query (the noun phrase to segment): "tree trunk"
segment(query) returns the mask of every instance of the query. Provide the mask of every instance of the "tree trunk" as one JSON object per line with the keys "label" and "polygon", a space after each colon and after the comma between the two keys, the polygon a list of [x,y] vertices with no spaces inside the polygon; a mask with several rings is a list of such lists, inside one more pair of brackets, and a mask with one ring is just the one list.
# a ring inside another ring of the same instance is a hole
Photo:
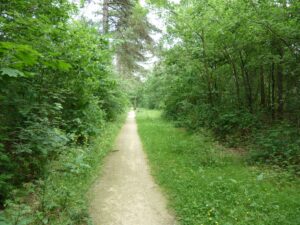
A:
{"label": "tree trunk", "polygon": [[250,81],[249,74],[247,70],[245,70],[246,79],[248,88],[248,99],[249,107],[251,114],[253,111],[253,104],[252,93],[252,89]]}
{"label": "tree trunk", "polygon": [[109,32],[109,7],[108,9],[109,0],[103,0],[103,8],[102,6],[103,16],[102,20],[103,24],[103,33],[106,34]]}
{"label": "tree trunk", "polygon": [[274,74],[275,66],[273,61],[271,71],[271,110],[272,118],[274,121],[275,117],[275,78]]}
{"label": "tree trunk", "polygon": [[261,105],[264,109],[266,104],[265,90],[265,86],[264,71],[263,66],[261,66],[260,69],[260,95]]}
{"label": "tree trunk", "polygon": [[279,65],[277,65],[277,88],[278,96],[277,100],[278,108],[277,107],[278,118],[282,119],[283,115],[283,109],[284,105],[283,98],[283,76],[282,67],[279,63]]}
{"label": "tree trunk", "polygon": [[241,52],[240,51],[241,68],[244,84],[245,87],[246,97],[248,104],[249,111],[252,113],[253,111],[252,94],[252,90],[249,77],[249,74],[245,67],[245,63]]}
{"label": "tree trunk", "polygon": [[240,109],[242,102],[240,96],[240,90],[239,83],[238,74],[237,70],[236,65],[231,56],[228,52],[226,48],[224,48],[225,54],[228,58],[231,66],[232,67],[232,71],[234,79],[236,90],[236,94],[238,106]]}
{"label": "tree trunk", "polygon": [[203,47],[204,66],[208,81],[209,101],[210,104],[213,105],[213,96],[212,92],[213,86],[213,81],[211,72],[210,72],[207,60],[206,49],[206,44],[204,34],[204,30],[202,30],[200,37],[202,41]]}

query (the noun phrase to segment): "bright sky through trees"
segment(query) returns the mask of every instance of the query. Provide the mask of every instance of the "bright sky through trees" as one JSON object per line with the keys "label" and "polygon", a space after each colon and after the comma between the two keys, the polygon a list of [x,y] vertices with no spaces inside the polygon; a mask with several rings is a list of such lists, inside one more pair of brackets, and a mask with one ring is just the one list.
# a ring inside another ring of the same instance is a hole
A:
{"label": "bright sky through trees", "polygon": [[[156,27],[159,31],[155,31],[150,34],[156,44],[158,44],[164,34],[166,34],[166,22],[164,18],[163,17],[163,13],[164,9],[155,9],[154,7],[150,7],[146,2],[146,0],[140,0],[141,5],[149,10],[147,17],[148,21]],[[88,3],[86,3],[84,7],[80,9],[80,15],[84,17],[97,23],[101,23],[102,18],[101,7],[98,0],[93,0]],[[155,63],[159,61],[158,57],[148,52],[145,56],[149,59],[147,61],[139,63],[141,65],[146,69],[151,69]],[[170,0],[170,2],[177,4],[181,1],[179,0]]]}

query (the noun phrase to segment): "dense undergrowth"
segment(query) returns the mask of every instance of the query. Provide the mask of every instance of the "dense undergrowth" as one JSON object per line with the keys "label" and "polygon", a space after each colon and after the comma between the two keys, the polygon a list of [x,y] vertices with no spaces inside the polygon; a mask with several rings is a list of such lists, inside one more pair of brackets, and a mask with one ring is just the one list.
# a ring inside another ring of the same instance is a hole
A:
{"label": "dense undergrowth", "polygon": [[174,209],[180,223],[186,225],[212,224],[271,225],[277,224],[286,225],[296,225],[300,223],[300,196],[299,191],[300,185],[299,180],[295,179],[295,175],[285,171],[275,171],[270,167],[258,167],[245,164],[245,155],[231,151],[216,144],[210,134],[204,129],[193,134],[181,128],[175,128],[176,125],[161,118],[161,112],[157,111],[142,110],[137,114],[138,129],[154,175],[157,181],[163,188],[169,198],[170,206]]}
{"label": "dense undergrowth", "polygon": [[174,121],[178,126],[182,126],[195,132],[204,128],[211,130],[216,138],[223,144],[228,147],[237,148],[242,148],[248,152],[249,152],[248,163],[251,164],[256,164],[256,163],[273,165],[274,168],[279,167],[283,168],[297,174],[300,174],[300,141],[299,137],[300,133],[300,129],[289,121],[282,120],[270,123],[261,120],[259,116],[250,113],[244,110],[223,110],[218,107],[206,109],[204,105],[200,106],[195,114],[187,111],[181,114],[171,115],[166,111],[163,116],[166,118]]}
{"label": "dense undergrowth", "polygon": [[104,125],[105,129],[99,136],[93,137],[89,146],[77,146],[75,145],[67,147],[63,153],[54,161],[47,163],[43,177],[33,182],[24,183],[23,187],[14,191],[12,200],[6,201],[6,210],[0,213],[0,224],[4,225],[51,224],[56,225],[79,224],[92,224],[88,211],[88,192],[92,183],[99,173],[102,161],[104,157],[112,147],[115,138],[125,118],[125,114],[118,117],[115,122],[110,122]]}
{"label": "dense undergrowth", "polygon": [[[26,184],[34,183],[40,180],[47,183],[39,187],[52,188],[43,177],[54,178],[48,175],[50,173],[49,166],[63,157],[75,157],[76,153],[86,155],[85,151],[89,151],[92,138],[96,136],[101,136],[110,128],[106,125],[108,121],[114,121],[123,110],[127,102],[122,83],[114,71],[112,62],[113,52],[109,45],[108,36],[99,33],[99,28],[83,19],[74,19],[73,16],[77,10],[76,5],[67,0],[31,0],[25,1],[12,0],[1,2],[0,63],[0,194],[0,209],[4,205],[5,201],[14,197],[14,191]],[[76,165],[71,164],[61,165],[63,169],[76,171]],[[60,191],[63,196],[68,195],[69,188],[62,186]],[[55,209],[56,205],[43,206]]]}
{"label": "dense undergrowth", "polygon": [[299,72],[300,44],[299,1],[288,1],[284,0],[276,1],[265,0],[259,1],[247,1],[183,0],[178,4],[169,4],[164,1],[152,1],[169,12],[167,19],[168,25],[167,34],[161,45],[160,60],[140,91],[140,103],[141,107],[158,108],[163,110],[166,117],[177,122],[181,126],[196,130],[204,127],[212,130],[218,139],[230,146],[247,148],[252,154],[251,163],[260,162],[282,167],[300,173],[300,127],[299,123],[300,93]]}

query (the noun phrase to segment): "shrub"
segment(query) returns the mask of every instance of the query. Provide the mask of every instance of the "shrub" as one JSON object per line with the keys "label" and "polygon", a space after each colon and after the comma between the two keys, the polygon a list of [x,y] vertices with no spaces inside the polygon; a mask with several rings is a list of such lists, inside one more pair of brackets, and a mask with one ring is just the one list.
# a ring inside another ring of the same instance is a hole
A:
{"label": "shrub", "polygon": [[251,152],[251,160],[271,164],[275,164],[284,167],[290,168],[299,172],[300,158],[300,141],[299,137],[300,133],[298,129],[292,126],[286,122],[282,122],[275,125],[265,129],[254,135],[254,145]]}
{"label": "shrub", "polygon": [[217,136],[228,143],[231,146],[236,146],[247,140],[253,131],[260,126],[260,122],[257,117],[257,116],[252,114],[247,111],[243,110],[239,110],[225,111],[222,110],[214,121],[212,127]]}

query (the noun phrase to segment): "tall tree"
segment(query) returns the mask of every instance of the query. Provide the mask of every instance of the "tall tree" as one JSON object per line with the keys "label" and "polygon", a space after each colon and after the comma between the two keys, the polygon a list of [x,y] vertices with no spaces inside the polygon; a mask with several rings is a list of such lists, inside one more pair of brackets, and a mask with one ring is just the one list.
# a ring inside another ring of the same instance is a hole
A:
{"label": "tall tree", "polygon": [[110,32],[115,40],[115,42],[117,69],[119,73],[125,76],[131,75],[143,68],[138,63],[146,60],[145,53],[152,50],[152,40],[150,34],[154,26],[149,23],[147,19],[147,10],[140,6],[139,2],[135,0],[124,0],[120,1],[112,0],[104,0],[103,5],[103,29],[105,33]]}

